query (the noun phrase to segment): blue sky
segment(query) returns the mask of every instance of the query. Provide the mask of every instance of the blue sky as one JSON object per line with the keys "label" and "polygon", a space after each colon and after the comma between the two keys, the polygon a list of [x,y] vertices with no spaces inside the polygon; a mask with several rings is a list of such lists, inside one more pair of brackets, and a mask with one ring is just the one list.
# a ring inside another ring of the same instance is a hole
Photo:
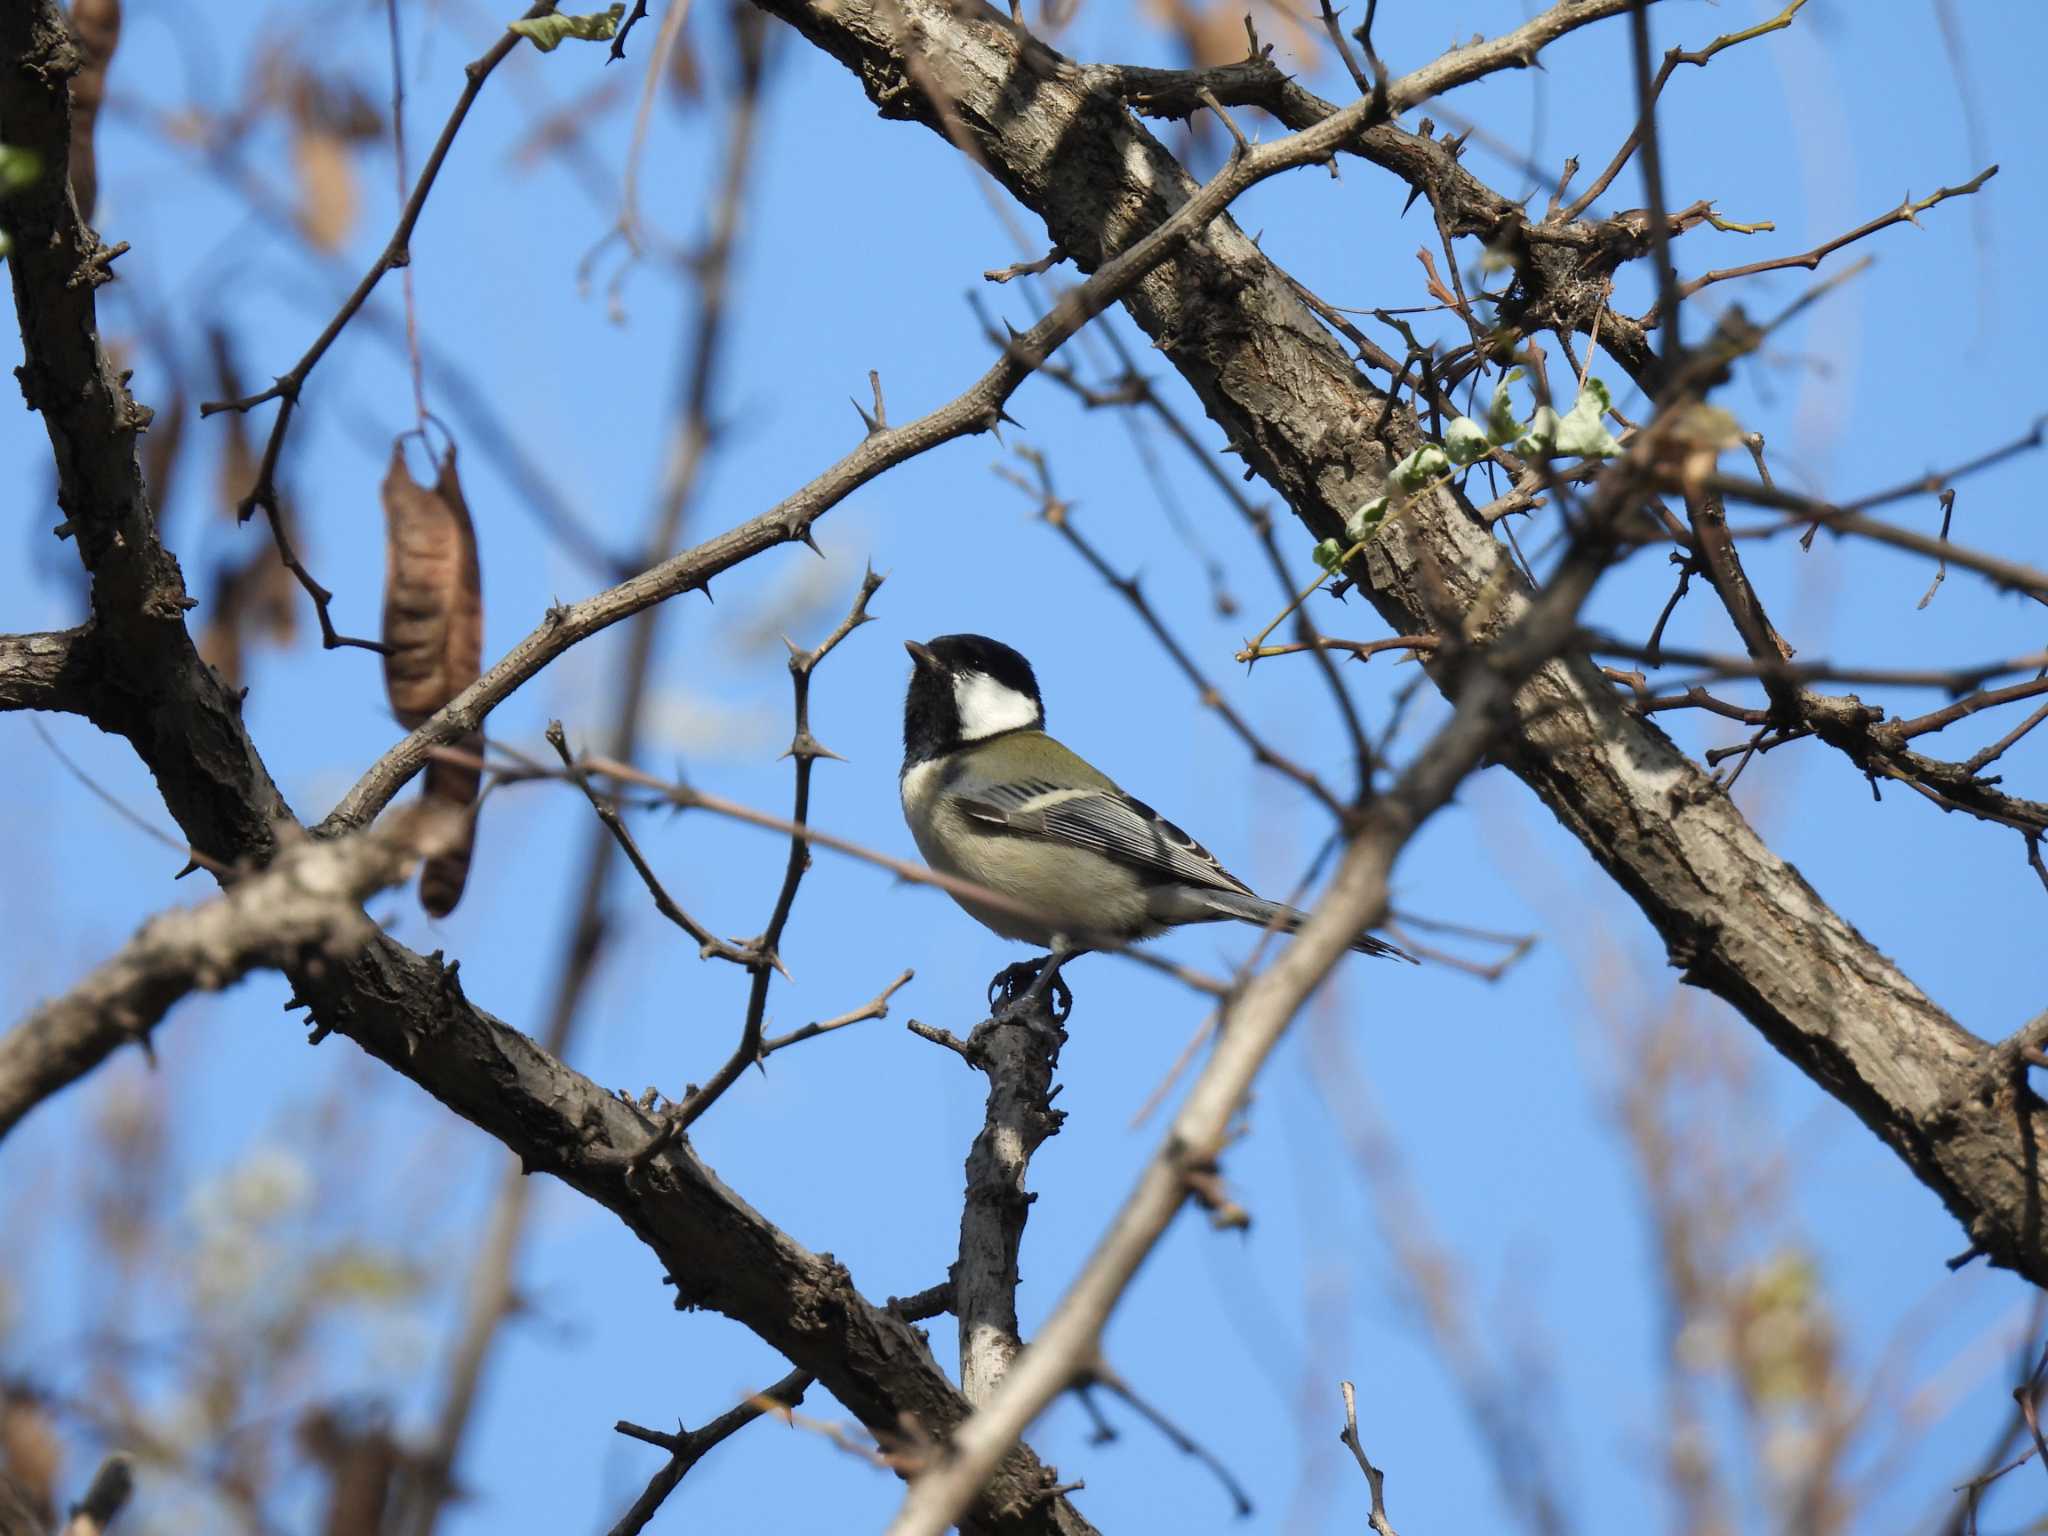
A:
{"label": "blue sky", "polygon": [[[1395,873],[1398,904],[1460,922],[1536,933],[1532,956],[1503,981],[1350,960],[1264,1078],[1226,1172],[1256,1218],[1249,1234],[1215,1234],[1187,1215],[1138,1277],[1107,1338],[1109,1359],[1140,1390],[1218,1452],[1259,1504],[1252,1528],[1332,1531],[1362,1526],[1365,1493],[1336,1436],[1339,1378],[1361,1384],[1361,1423],[1397,1527],[1489,1529],[1503,1517],[1480,1440],[1399,1287],[1352,1149],[1362,1124],[1395,1148],[1435,1238],[1458,1257],[1461,1295],[1582,1531],[1636,1531],[1660,1508],[1654,1270],[1640,1186],[1613,1114],[1617,1035],[1669,1007],[1675,984],[1642,918],[1538,805],[1499,769],[1479,775],[1412,847]],[[1723,399],[1798,487],[1852,496],[2008,440],[2041,411],[2044,331],[2027,283],[2048,200],[2033,66],[2048,33],[2036,7],[1982,3],[1962,10],[1966,74],[1952,73],[1931,3],[1879,8],[1814,0],[1788,31],[1679,72],[1664,99],[1666,171],[1673,200],[1773,222],[1760,236],[1694,231],[1677,248],[1682,274],[1801,249],[1999,161],[2001,174],[1972,202],[1952,202],[1858,247],[1877,264],[1773,342]],[[1037,662],[1053,729],[1271,893],[1292,886],[1325,832],[1317,809],[1212,721],[1132,615],[993,472],[1006,448],[987,438],[952,444],[864,488],[819,525],[823,562],[798,547],[774,552],[679,603],[665,624],[647,766],[779,812],[789,727],[779,628],[815,641],[851,600],[865,561],[890,575],[856,635],[820,671],[812,723],[846,762],[817,768],[813,816],[863,843],[912,854],[894,802],[904,639],[975,628],[1011,641]],[[0,1362],[79,1391],[79,1338],[119,1321],[146,1336],[170,1304],[112,1317],[70,1204],[93,1176],[95,1099],[113,1091],[161,1094],[172,1140],[165,1218],[195,1244],[203,1221],[192,1192],[282,1148],[312,1170],[303,1230],[361,1235],[414,1256],[433,1283],[417,1304],[339,1331],[323,1356],[330,1380],[390,1403],[401,1427],[418,1426],[451,1298],[505,1153],[334,1038],[314,1051],[281,1011],[277,977],[181,1006],[161,1033],[159,1072],[131,1053],[39,1113],[0,1150],[0,1219],[43,1235],[34,1264],[0,1266],[15,1290]],[[964,161],[935,135],[881,121],[851,76],[780,30],[749,194],[719,412],[729,430],[690,516],[700,538],[757,513],[851,447],[878,368],[896,420],[942,403],[986,367],[966,295],[1024,326],[1036,309],[1019,287],[987,286],[982,270],[1041,253],[1012,242]],[[906,1016],[964,1031],[978,1016],[986,977],[1018,955],[938,896],[823,854],[806,882],[771,1005],[771,1028],[827,1017],[864,1001],[908,965],[893,1015],[777,1056],[692,1133],[729,1184],[878,1299],[932,1284],[953,1256],[960,1187],[983,1081],[901,1028]],[[510,157],[549,107],[589,90],[601,50],[522,51],[489,83],[413,241],[421,325],[462,364],[580,519],[610,546],[632,548],[650,514],[685,343],[687,305],[661,272],[635,272],[623,289],[624,323],[578,291],[583,254],[605,233],[611,194],[557,161]],[[1977,1266],[1951,1276],[1940,1262],[1967,1243],[1937,1202],[1847,1113],[1771,1055],[1739,1019],[1707,998],[1695,1028],[1741,1085],[1717,1100],[1738,1153],[1776,1151],[1782,1204],[1740,1240],[1745,1253],[1810,1250],[1853,1380],[1887,1368],[1884,1405],[1934,1384],[1903,1448],[1869,1453],[1882,1505],[1858,1529],[1911,1529],[1989,1439],[2009,1387],[2001,1341],[2027,1288]],[[604,1529],[659,1462],[610,1430],[711,1417],[784,1368],[737,1324],[673,1312],[655,1260],[606,1212],[547,1186],[524,1270],[534,1315],[509,1333],[493,1365],[465,1470],[472,1492],[448,1530]],[[1904,795],[1875,803],[1847,763],[1800,744],[1752,763],[1737,791],[1777,845],[1851,921],[1966,1025],[1993,1038],[2042,1007],[2041,934],[2047,894],[2014,836]],[[109,335],[135,337],[146,313],[199,369],[204,326],[229,326],[251,378],[281,371],[390,227],[391,165],[381,150],[356,160],[364,206],[338,269],[313,262],[136,115],[114,114],[101,146],[102,221],[135,248],[101,296]],[[1276,608],[1263,558],[1201,474],[1151,433],[1175,505],[1226,570],[1241,612],[1220,617],[1122,422],[1036,380],[1011,403],[1061,491],[1117,569],[1138,572],[1212,679],[1268,735],[1340,779],[1345,748],[1310,669],[1298,658],[1246,673],[1229,659]],[[1200,1019],[1198,1001],[1160,977],[1101,958],[1080,962],[1060,1135],[1040,1153],[1023,1264],[1026,1331],[1051,1305],[1133,1180],[1159,1129],[1132,1125]],[[109,814],[34,735],[29,719],[0,717],[10,856],[1,908],[16,1006],[60,990],[155,909],[204,894],[167,880],[181,860]],[[1916,610],[1930,574],[1921,561],[1824,539],[1803,556],[1789,540],[1759,547],[1751,573],[1800,654],[1872,665],[1968,662],[2041,646],[2039,613],[1958,571]],[[513,1024],[538,1031],[588,809],[572,793],[526,786],[496,798],[465,899],[431,924],[407,893],[373,907],[406,942],[461,958],[469,995]],[[337,624],[374,633],[382,549],[376,496],[390,434],[411,424],[398,355],[369,334],[345,338],[315,376],[286,457],[318,577],[336,592]],[[609,1087],[699,1082],[731,1050],[745,983],[699,963],[629,877],[615,887],[621,938],[601,972],[571,1057]],[[1340,305],[1425,304],[1416,247],[1435,239],[1405,189],[1362,163],[1265,184],[1236,210],[1266,249]],[[288,34],[381,99],[387,85],[381,10],[131,5],[116,95],[171,109],[231,88],[266,42]],[[253,662],[246,718],[294,807],[314,819],[395,736],[374,659],[304,643]],[[893,1481],[805,1433],[756,1425],[693,1473],[660,1528],[876,1528],[896,1504]],[[1602,165],[1629,125],[1624,26],[1567,40],[1548,67],[1460,94],[1454,105],[1540,164]],[[1121,1440],[1058,1404],[1032,1437],[1103,1530],[1230,1525],[1226,1499],[1127,1410]],[[489,658],[595,579],[545,540],[492,456],[430,376],[429,403],[450,419],[481,533]],[[704,817],[650,818],[641,840],[682,902],[720,932],[752,932],[772,901],[782,846]],[[27,413],[0,416],[21,545],[0,570],[11,631],[76,623],[80,597],[48,530],[47,443]],[[718,107],[655,114],[642,196],[661,230],[694,239],[718,169]],[[414,154],[430,137],[495,23],[475,4],[407,8]],[[619,635],[565,657],[493,717],[492,733],[527,749],[552,717],[587,742],[599,734]],[[219,422],[193,423],[165,529],[196,592],[262,530],[236,529],[213,504]],[[2038,562],[2031,460],[1960,486],[1955,537]],[[1523,18],[1520,7],[1381,5],[1379,46],[1396,71]],[[1166,34],[1129,6],[1084,5],[1062,49],[1084,59],[1177,62]],[[50,734],[125,804],[167,827],[146,775],[120,743],[62,719]],[[1598,591],[1592,619],[1641,637],[1670,589],[1660,554],[1620,571]],[[1666,4],[1656,12],[1658,44],[1695,46],[1776,6]],[[1739,299],[1754,317],[1789,303],[1814,280],[1787,272],[1704,295],[1688,325]],[[1248,951],[1251,935],[1197,930],[1161,943],[1188,963],[1219,968]],[[1670,643],[1734,649],[1702,587],[1673,619]],[[1222,436],[1120,315],[1115,326],[1213,451]],[[1384,659],[1346,670],[1373,722],[1412,673]],[[245,164],[290,193],[289,146],[273,124],[250,135]],[[704,7],[690,25],[716,103],[725,18]],[[1340,82],[1272,21],[1282,63],[1341,96]],[[2038,738],[2006,759],[2007,783],[2026,794],[2048,762]],[[613,167],[626,153],[628,113],[609,113],[588,141]],[[1383,633],[1362,605],[1315,608],[1337,634]],[[1738,727],[1665,717],[1695,747],[1733,740]],[[1528,187],[1480,146],[1468,157],[1511,196]],[[162,406],[161,362],[143,351],[138,396]],[[1282,542],[1306,577],[1310,542],[1282,516]],[[1932,531],[1932,498],[1892,509],[1898,521]],[[354,1120],[342,1153],[321,1129],[342,1103]],[[1940,740],[1951,756],[2013,722]],[[1632,171],[1609,208],[1642,201]]]}

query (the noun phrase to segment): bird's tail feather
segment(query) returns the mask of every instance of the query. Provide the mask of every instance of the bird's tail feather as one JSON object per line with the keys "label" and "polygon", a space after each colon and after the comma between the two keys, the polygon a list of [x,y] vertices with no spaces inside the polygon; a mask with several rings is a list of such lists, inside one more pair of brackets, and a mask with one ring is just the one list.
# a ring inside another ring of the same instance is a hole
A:
{"label": "bird's tail feather", "polygon": [[[1208,912],[1259,926],[1277,923],[1281,931],[1294,932],[1307,920],[1307,914],[1291,907],[1255,896],[1222,890],[1204,890],[1199,892],[1189,891]],[[1370,955],[1397,958],[1420,964],[1416,958],[1398,947],[1369,934],[1361,934],[1349,945],[1353,950]]]}

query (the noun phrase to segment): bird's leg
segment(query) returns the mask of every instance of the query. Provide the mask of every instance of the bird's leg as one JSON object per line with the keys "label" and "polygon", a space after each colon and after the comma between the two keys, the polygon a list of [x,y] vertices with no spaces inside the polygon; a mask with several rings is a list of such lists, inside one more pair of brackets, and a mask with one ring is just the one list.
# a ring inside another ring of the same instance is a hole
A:
{"label": "bird's leg", "polygon": [[1028,1009],[1049,995],[1051,1000],[1048,1013],[1055,1024],[1063,1024],[1072,1013],[1073,995],[1069,986],[1059,975],[1063,965],[1086,951],[1078,949],[1055,949],[1047,958],[1021,1003]]}
{"label": "bird's leg", "polygon": [[[1083,948],[1070,948],[1055,937],[1054,950],[1040,961],[1015,965],[997,977],[997,983],[1004,983],[1004,997],[997,1008],[997,1018],[1024,1018],[1034,1020],[1039,1008],[1051,998],[1051,1006],[1044,1011],[1055,1027],[1062,1025],[1073,1012],[1073,989],[1059,977],[1059,969],[1080,954],[1088,954]],[[1031,984],[1016,992],[1016,983],[1029,974]]]}
{"label": "bird's leg", "polygon": [[1015,963],[998,972],[988,986],[988,1001],[991,1009],[1011,1003],[1025,992],[1037,978],[1045,965],[1045,960],[1032,959]]}

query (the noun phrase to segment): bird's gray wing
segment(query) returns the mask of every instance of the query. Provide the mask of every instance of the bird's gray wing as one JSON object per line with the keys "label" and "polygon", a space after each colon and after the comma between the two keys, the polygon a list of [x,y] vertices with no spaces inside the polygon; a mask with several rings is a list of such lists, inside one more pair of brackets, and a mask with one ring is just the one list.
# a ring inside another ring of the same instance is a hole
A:
{"label": "bird's gray wing", "polygon": [[1228,872],[1204,846],[1150,807],[1117,789],[1062,789],[1046,782],[1026,782],[976,786],[956,802],[966,818],[986,827],[1090,849],[1154,878],[1250,895],[1250,889]]}

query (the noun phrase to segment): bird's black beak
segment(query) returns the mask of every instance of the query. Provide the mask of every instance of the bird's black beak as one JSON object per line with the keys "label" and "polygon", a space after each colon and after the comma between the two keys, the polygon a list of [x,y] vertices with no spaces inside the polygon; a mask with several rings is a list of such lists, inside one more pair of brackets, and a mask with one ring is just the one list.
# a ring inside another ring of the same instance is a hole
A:
{"label": "bird's black beak", "polygon": [[940,664],[937,656],[927,645],[914,641],[905,641],[905,648],[917,665],[938,668]]}

